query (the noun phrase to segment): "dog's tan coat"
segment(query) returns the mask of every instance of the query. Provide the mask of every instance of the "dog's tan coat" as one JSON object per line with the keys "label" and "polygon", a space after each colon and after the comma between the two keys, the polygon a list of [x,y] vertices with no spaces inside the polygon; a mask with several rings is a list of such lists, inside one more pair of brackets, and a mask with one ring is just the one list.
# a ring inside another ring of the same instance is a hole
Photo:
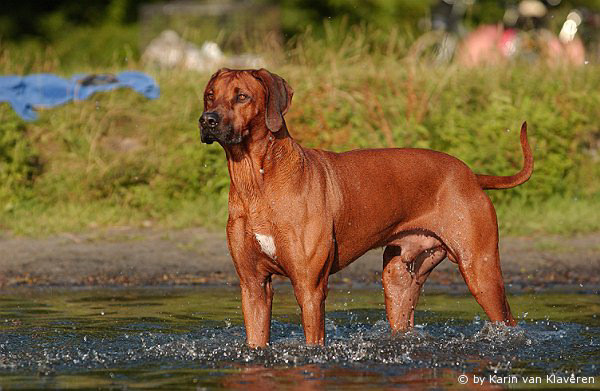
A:
{"label": "dog's tan coat", "polygon": [[302,312],[302,320],[307,344],[324,344],[324,306],[329,275],[342,269],[370,249],[384,245],[383,278],[387,315],[394,333],[414,326],[414,311],[422,285],[433,268],[446,257],[457,263],[467,285],[492,322],[515,323],[505,295],[498,253],[498,235],[495,209],[483,189],[509,188],[525,182],[533,171],[533,161],[524,126],[520,135],[526,164],[519,174],[508,177],[476,175],[461,161],[449,155],[431,150],[402,148],[357,150],[343,153],[336,153],[302,147],[291,138],[283,117],[291,103],[293,91],[282,78],[265,70],[236,71],[224,69],[214,74],[206,87],[204,113],[201,120],[203,142],[219,142],[225,150],[231,180],[227,229],[228,244],[240,281],[244,318],[249,346],[263,346],[269,342],[272,296],[271,275],[277,274],[289,277]]}

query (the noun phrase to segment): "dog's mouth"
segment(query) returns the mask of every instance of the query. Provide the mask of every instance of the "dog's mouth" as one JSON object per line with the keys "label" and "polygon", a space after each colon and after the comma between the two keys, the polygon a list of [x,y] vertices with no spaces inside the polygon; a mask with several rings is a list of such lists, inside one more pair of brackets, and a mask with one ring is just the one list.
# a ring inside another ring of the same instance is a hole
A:
{"label": "dog's mouth", "polygon": [[218,141],[214,136],[207,134],[205,134],[202,130],[201,135],[201,142],[207,144],[211,144],[216,141]]}
{"label": "dog's mouth", "polygon": [[242,134],[236,134],[231,126],[224,130],[225,131],[220,131],[216,134],[211,130],[207,128],[201,128],[201,142],[207,144],[211,144],[216,141],[222,145],[231,145],[238,144],[242,142]]}

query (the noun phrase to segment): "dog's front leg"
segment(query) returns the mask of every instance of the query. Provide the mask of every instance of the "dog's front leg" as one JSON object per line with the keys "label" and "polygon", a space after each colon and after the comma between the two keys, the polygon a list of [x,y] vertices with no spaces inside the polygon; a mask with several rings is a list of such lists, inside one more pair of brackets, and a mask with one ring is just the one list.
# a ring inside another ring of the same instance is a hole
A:
{"label": "dog's front leg", "polygon": [[[313,253],[312,256],[307,257],[311,261],[304,263],[299,263],[293,272],[289,276],[293,285],[296,298],[301,309],[302,317],[302,322],[307,345],[325,345],[325,301],[328,290],[328,279],[331,268],[333,257],[332,250],[325,248],[321,248],[319,253]],[[301,260],[301,255],[297,257]],[[319,243],[323,243],[322,239]]]}
{"label": "dog's front leg", "polygon": [[264,347],[270,342],[270,327],[273,291],[271,280],[271,273],[263,266],[261,255],[257,250],[251,236],[247,234],[245,218],[229,218],[227,225],[227,241],[240,282],[242,301],[242,309],[246,333],[247,344],[251,347]]}
{"label": "dog's front leg", "polygon": [[246,332],[246,340],[249,347],[264,347],[270,342],[270,330],[273,290],[271,280],[271,276],[264,278],[245,278],[240,282],[242,301],[242,308]]}
{"label": "dog's front leg", "polygon": [[301,309],[302,317],[302,322],[307,345],[324,345],[325,341],[325,302],[327,291],[327,279],[325,276],[324,280],[314,284],[302,282],[294,284],[294,291],[299,305]]}

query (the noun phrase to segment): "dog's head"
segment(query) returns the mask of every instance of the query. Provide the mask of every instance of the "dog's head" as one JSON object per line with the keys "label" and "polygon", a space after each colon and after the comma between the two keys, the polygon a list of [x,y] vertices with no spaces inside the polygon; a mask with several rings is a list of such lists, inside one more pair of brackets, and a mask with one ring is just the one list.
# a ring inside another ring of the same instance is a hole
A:
{"label": "dog's head", "polygon": [[267,130],[274,133],[278,132],[284,125],[283,117],[289,108],[293,94],[293,90],[284,79],[264,69],[256,70],[232,70],[224,68],[216,72],[209,81],[204,91],[204,111],[199,120],[202,142],[209,144],[216,141],[223,145],[240,144],[245,138],[253,132],[263,132]]}

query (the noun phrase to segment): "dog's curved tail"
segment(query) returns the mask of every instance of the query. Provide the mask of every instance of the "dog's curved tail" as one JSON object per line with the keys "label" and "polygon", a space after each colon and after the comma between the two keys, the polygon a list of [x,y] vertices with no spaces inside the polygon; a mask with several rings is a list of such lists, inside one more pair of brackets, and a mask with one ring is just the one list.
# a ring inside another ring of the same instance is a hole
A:
{"label": "dog's curved tail", "polygon": [[520,138],[521,145],[524,157],[524,164],[522,170],[515,174],[510,176],[504,176],[484,175],[476,174],[479,185],[485,190],[496,189],[506,189],[515,187],[527,181],[532,175],[534,163],[532,151],[527,139],[527,122],[523,122],[521,129]]}

